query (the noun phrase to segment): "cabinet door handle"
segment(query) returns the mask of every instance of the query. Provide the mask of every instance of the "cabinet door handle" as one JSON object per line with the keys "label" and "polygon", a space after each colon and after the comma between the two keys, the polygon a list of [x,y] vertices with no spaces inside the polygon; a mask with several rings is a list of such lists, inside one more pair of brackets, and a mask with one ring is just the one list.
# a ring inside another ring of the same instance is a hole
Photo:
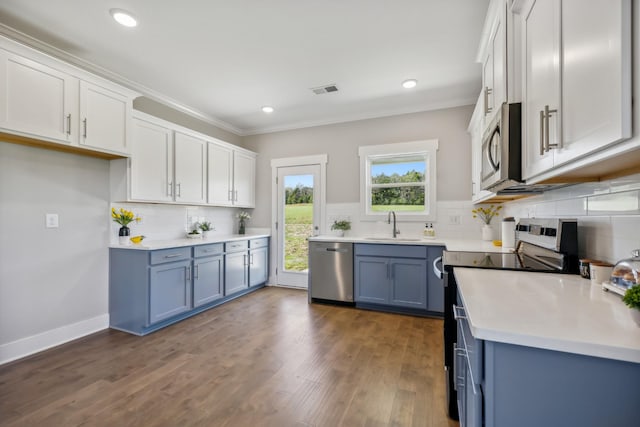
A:
{"label": "cabinet door handle", "polygon": [[485,115],[489,114],[492,110],[492,108],[490,108],[488,104],[489,100],[489,96],[492,92],[492,88],[491,90],[488,86],[485,86],[484,95],[484,113]]}
{"label": "cabinet door handle", "polygon": [[198,279],[199,275],[199,265],[195,265],[194,268],[194,279]]}
{"label": "cabinet door handle", "polygon": [[189,270],[191,270],[189,266],[188,265],[185,271],[186,279],[188,282],[190,279],[191,271]]}
{"label": "cabinet door handle", "polygon": [[454,354],[453,367],[454,386],[454,390],[458,391],[458,377],[457,373],[458,369],[458,360],[457,345],[454,341],[453,346],[453,356]]}
{"label": "cabinet door handle", "polygon": [[539,118],[539,125],[540,129],[539,133],[540,155],[544,155],[545,150],[544,135],[544,122],[545,124],[544,115],[544,111],[542,110],[538,113],[540,113]]}
{"label": "cabinet door handle", "polygon": [[433,264],[433,269],[435,274],[438,279],[442,279],[443,278],[443,274],[441,270],[436,265],[442,261],[442,256],[441,256],[434,259]]}
{"label": "cabinet door handle", "polygon": [[177,183],[176,186],[176,197],[181,197],[181,183]]}
{"label": "cabinet door handle", "polygon": [[167,185],[167,196],[171,197],[173,196],[173,192],[172,189],[173,185],[172,182],[168,182]]}
{"label": "cabinet door handle", "polygon": [[243,266],[247,266],[247,255],[243,255]]}
{"label": "cabinet door handle", "polygon": [[67,132],[66,132],[69,136],[71,133],[71,114],[68,114],[66,117]]}
{"label": "cabinet door handle", "polygon": [[229,201],[233,201],[233,192],[234,191],[230,190],[228,192],[228,199]]}
{"label": "cabinet door handle", "polygon": [[235,190],[234,194],[235,192],[234,201],[236,201],[237,203],[238,199],[238,190]]}
{"label": "cabinet door handle", "polygon": [[83,121],[83,137],[86,138],[87,138],[87,118],[84,118]]}
{"label": "cabinet door handle", "polygon": [[549,109],[549,105],[545,105],[544,111],[545,133],[545,151],[548,152],[552,148],[560,148],[560,145],[558,143],[550,144],[550,129],[549,120],[552,114],[557,113],[557,109]]}

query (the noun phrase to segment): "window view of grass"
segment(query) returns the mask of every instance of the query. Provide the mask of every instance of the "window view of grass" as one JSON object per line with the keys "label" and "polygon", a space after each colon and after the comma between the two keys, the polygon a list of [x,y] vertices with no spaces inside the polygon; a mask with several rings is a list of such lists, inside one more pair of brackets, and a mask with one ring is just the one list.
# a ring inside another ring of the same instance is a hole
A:
{"label": "window view of grass", "polygon": [[373,161],[371,165],[371,210],[375,212],[398,211],[408,211],[415,212],[424,211],[425,197],[425,181],[426,163],[421,161],[398,159],[391,159],[378,162]]}
{"label": "window view of grass", "polygon": [[285,186],[285,228],[284,269],[289,271],[305,272],[308,268],[308,244],[306,239],[312,235],[313,227],[313,188],[299,183],[294,187]]}

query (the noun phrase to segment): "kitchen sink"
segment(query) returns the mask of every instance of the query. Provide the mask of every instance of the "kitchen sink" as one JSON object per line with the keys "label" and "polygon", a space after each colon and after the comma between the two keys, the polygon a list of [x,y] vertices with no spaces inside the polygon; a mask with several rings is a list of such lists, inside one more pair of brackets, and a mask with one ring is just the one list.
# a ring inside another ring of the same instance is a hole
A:
{"label": "kitchen sink", "polygon": [[420,241],[423,239],[415,238],[403,238],[383,237],[366,237],[363,239],[367,240],[386,241],[396,241],[400,242],[415,241]]}

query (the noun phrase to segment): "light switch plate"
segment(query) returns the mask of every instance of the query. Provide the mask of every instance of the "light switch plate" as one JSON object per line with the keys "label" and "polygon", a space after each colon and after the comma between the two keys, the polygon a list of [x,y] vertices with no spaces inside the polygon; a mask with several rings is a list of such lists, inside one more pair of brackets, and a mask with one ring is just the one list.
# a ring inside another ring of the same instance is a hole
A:
{"label": "light switch plate", "polygon": [[46,224],[46,228],[58,228],[59,226],[59,218],[58,214],[53,214],[47,213],[45,218]]}

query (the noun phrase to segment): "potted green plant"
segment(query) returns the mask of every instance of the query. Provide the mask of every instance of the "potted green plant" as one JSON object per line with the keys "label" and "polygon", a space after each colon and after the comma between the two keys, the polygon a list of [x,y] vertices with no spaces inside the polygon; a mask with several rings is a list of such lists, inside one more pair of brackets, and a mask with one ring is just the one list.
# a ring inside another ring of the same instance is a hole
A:
{"label": "potted green plant", "polygon": [[344,236],[345,231],[347,231],[351,229],[351,225],[350,221],[346,220],[335,220],[331,227],[331,230],[333,230],[337,236],[341,237]]}
{"label": "potted green plant", "polygon": [[202,235],[198,229],[198,225],[194,225],[192,229],[188,234],[187,232],[187,237],[193,239],[201,238],[202,236]]}
{"label": "potted green plant", "polygon": [[211,222],[207,221],[203,221],[198,224],[198,228],[202,231],[203,236],[205,239],[209,237],[209,235],[214,229]]}
{"label": "potted green plant", "polygon": [[636,285],[628,289],[623,297],[623,301],[627,306],[631,308],[631,315],[635,322],[640,326],[640,285]]}

